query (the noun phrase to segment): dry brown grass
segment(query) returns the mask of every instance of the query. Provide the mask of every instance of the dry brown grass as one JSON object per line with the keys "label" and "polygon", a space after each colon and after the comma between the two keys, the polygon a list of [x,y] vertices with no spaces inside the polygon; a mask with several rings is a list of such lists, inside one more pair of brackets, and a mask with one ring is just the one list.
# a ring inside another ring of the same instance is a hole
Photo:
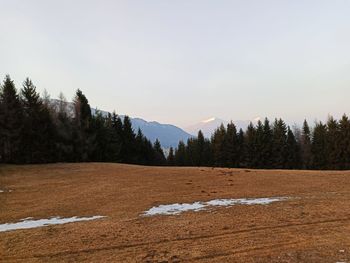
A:
{"label": "dry brown grass", "polygon": [[[350,260],[350,171],[293,171],[197,168],[171,168],[149,167],[114,164],[60,164],[0,167],[0,189],[12,189],[12,192],[0,193],[0,223],[15,222],[30,216],[36,218],[105,215],[104,219],[31,229],[6,232],[0,232],[0,262],[74,262],[78,261],[93,262],[333,262]],[[239,205],[227,208],[217,208],[211,211],[189,212],[173,216],[140,217],[140,213],[155,205],[183,202],[203,201],[218,198],[269,197],[272,196],[288,196],[296,198],[287,201],[274,203],[266,206],[260,205],[247,206]]]}

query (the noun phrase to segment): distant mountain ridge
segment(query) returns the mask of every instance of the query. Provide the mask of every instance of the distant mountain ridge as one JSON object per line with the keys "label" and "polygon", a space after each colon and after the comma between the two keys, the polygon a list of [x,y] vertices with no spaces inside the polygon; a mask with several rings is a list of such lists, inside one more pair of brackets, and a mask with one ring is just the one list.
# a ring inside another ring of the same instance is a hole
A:
{"label": "distant mountain ridge", "polygon": [[[130,117],[132,127],[136,133],[140,127],[143,134],[153,143],[154,143],[157,138],[160,142],[163,148],[177,147],[180,140],[185,142],[193,136],[182,129],[174,125],[168,124],[164,124],[154,121],[147,121],[141,118],[134,118]],[[71,102],[65,102],[65,107],[69,115],[74,115],[74,104]],[[101,110],[95,108],[91,108],[92,115],[96,115],[97,111],[101,113],[103,116],[107,116],[109,112]],[[58,110],[60,106],[61,101],[56,99],[52,99],[51,102],[52,107]],[[119,115],[123,121],[125,115]]]}
{"label": "distant mountain ridge", "polygon": [[153,142],[157,139],[161,142],[162,147],[167,148],[174,147],[174,148],[178,146],[179,141],[183,141],[186,142],[189,138],[194,137],[180,128],[174,125],[168,124],[162,124],[158,122],[154,121],[149,122],[143,119],[139,118],[131,118],[132,127],[137,131],[140,128],[143,133],[147,138]]}
{"label": "distant mountain ridge", "polygon": [[[216,117],[212,117],[212,118],[207,119],[193,125],[187,126],[184,130],[191,134],[192,134],[196,135],[200,129],[202,131],[204,136],[208,138],[210,138],[214,131],[222,124],[226,126],[226,125],[230,122]],[[241,129],[245,130],[248,126],[251,121],[254,125],[255,124],[261,119],[258,117],[253,120],[240,120],[232,121],[236,126],[237,130]]]}

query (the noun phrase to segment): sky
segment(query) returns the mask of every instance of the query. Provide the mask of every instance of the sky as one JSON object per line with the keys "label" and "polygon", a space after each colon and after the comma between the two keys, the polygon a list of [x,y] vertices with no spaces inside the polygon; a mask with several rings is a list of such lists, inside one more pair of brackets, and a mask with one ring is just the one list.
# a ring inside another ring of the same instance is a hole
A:
{"label": "sky", "polygon": [[81,89],[88,99],[92,107],[151,120],[178,125],[184,127],[213,116],[228,120],[245,120],[257,117],[281,117],[287,121],[299,123],[306,117],[309,121],[326,119],[329,114],[338,118],[344,113],[350,114],[350,1],[346,0],[239,0],[145,0],[141,1],[129,0],[124,1],[112,0],[49,0],[0,0],[1,11],[0,20],[0,77],[10,74],[19,89],[25,77],[30,77],[41,93],[45,88],[54,99],[61,92],[71,101],[77,88]]}

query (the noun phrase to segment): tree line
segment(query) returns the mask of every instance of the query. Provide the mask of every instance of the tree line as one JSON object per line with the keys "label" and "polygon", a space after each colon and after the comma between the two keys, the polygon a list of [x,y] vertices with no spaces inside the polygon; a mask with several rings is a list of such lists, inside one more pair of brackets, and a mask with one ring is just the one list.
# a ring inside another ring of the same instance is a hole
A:
{"label": "tree line", "polygon": [[350,169],[350,119],[344,114],[339,121],[330,116],[326,123],[318,122],[312,130],[305,119],[301,130],[297,128],[292,129],[281,119],[275,119],[272,125],[266,117],[263,122],[259,121],[255,126],[251,123],[245,131],[238,130],[232,122],[226,126],[222,125],[216,129],[210,139],[205,138],[202,132],[198,131],[198,136],[190,138],[186,143],[180,141],[176,149],[171,148],[166,159],[160,143],[157,139],[153,145],[143,134],[140,128],[135,134],[129,116],[122,118],[115,113],[105,116],[100,112],[92,113],[88,100],[81,90],[77,90],[73,102],[73,109],[69,109],[68,105],[62,93],[56,105],[52,103],[47,93],[40,96],[31,80],[27,78],[23,83],[22,87],[18,92],[10,76],[6,76],[0,88],[0,163],[21,163],[19,164],[58,162],[118,162],[134,164],[153,165],[239,167],[273,169]]}
{"label": "tree line", "polygon": [[166,165],[166,160],[162,148],[158,140],[153,144],[144,136],[139,129],[135,135],[129,116],[125,116],[123,120],[115,113],[104,116],[99,112],[92,114],[88,100],[81,90],[76,91],[73,104],[73,112],[70,111],[62,93],[57,105],[53,105],[47,93],[41,97],[29,77],[23,82],[23,86],[18,92],[13,81],[7,74],[0,88],[0,163],[16,163],[21,164],[59,162],[88,162],[92,161],[105,162],[120,162],[133,164],[154,165]]}
{"label": "tree line", "polygon": [[222,125],[216,129],[210,139],[204,138],[203,134],[200,130],[197,137],[188,139],[187,144],[180,142],[175,150],[171,148],[167,159],[169,165],[182,166],[207,166],[230,167],[262,168],[265,169],[350,169],[350,122],[348,117],[344,114],[339,121],[330,116],[327,123],[317,122],[314,128],[311,130],[306,120],[304,122],[301,130],[297,128],[292,130],[282,119],[276,119],[271,125],[269,120],[265,118],[264,122],[258,121],[257,125],[250,124],[245,132],[241,129],[237,131],[236,126],[231,122],[226,127]]}

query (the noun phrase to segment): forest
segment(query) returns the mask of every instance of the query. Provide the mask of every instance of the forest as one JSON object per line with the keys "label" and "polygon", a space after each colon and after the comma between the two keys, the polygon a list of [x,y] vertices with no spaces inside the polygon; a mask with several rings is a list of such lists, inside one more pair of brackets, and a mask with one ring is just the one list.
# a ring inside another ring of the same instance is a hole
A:
{"label": "forest", "polygon": [[233,122],[226,126],[222,125],[216,129],[211,138],[205,138],[201,131],[194,137],[185,142],[180,141],[176,149],[170,148],[167,159],[158,140],[153,144],[143,135],[141,129],[136,132],[132,129],[130,118],[126,115],[122,120],[115,112],[104,116],[99,112],[92,114],[88,100],[81,90],[76,90],[73,113],[68,108],[64,97],[61,93],[58,105],[53,105],[47,93],[41,96],[37,91],[35,86],[28,77],[18,92],[13,81],[7,74],[0,89],[0,162],[21,164],[61,162],[114,162],[147,165],[192,166],[237,167],[244,168],[281,169],[335,169],[339,170],[350,169],[350,119],[344,114],[339,121],[330,116],[326,123],[318,122],[311,128],[305,119],[301,129],[295,127],[291,129],[282,119],[275,119],[272,124],[266,117],[263,122],[259,121],[256,125],[250,124],[246,130],[237,130]]}
{"label": "forest", "polygon": [[258,121],[257,125],[250,124],[246,131],[236,129],[235,125],[231,122],[227,126],[221,125],[209,139],[204,138],[203,133],[199,130],[198,137],[187,140],[187,144],[180,142],[176,149],[170,149],[168,160],[168,165],[185,166],[207,166],[230,167],[252,168],[267,169],[296,169],[339,170],[350,169],[350,122],[348,117],[344,114],[339,121],[330,116],[326,124],[318,121],[312,130],[306,120],[305,120],[301,129],[297,128],[292,129],[281,119],[275,119],[271,125],[269,120],[265,118],[264,122]]}
{"label": "forest", "polygon": [[98,112],[93,116],[86,96],[78,89],[75,96],[73,114],[69,110],[62,93],[58,105],[53,106],[48,95],[40,96],[31,80],[27,78],[18,93],[11,76],[6,76],[0,91],[0,162],[5,163],[27,164],[33,163],[68,162],[116,162],[149,165],[163,165],[167,163],[158,139],[153,145],[138,129],[137,134],[133,131],[129,117],[125,116],[123,120],[115,113],[104,116]]}

